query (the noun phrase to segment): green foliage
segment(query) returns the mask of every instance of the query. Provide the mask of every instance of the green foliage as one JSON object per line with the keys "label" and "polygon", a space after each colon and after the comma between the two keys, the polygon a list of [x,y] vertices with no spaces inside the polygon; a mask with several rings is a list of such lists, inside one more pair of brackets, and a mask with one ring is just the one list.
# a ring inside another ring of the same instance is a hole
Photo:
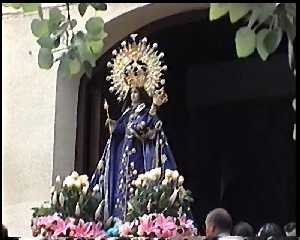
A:
{"label": "green foliage", "polygon": [[[296,3],[220,3],[211,3],[209,19],[212,21],[224,16],[228,13],[232,24],[243,18],[248,21],[248,25],[240,28],[236,33],[235,39],[237,56],[240,57],[246,57],[252,54],[256,48],[260,56],[263,61],[267,60],[269,55],[276,51],[283,37],[283,32],[287,35],[289,42],[289,59],[294,59],[293,42],[296,36]],[[292,69],[293,60],[290,60],[290,66]],[[259,27],[264,25],[263,30]]]}
{"label": "green foliage", "polygon": [[254,52],[255,49],[256,39],[255,33],[251,28],[247,27],[242,27],[237,31],[235,39],[236,47],[236,49],[238,57],[246,57],[250,55]]}
{"label": "green foliage", "polygon": [[[34,19],[31,24],[31,30],[34,36],[38,38],[37,42],[41,47],[39,51],[38,60],[39,67],[43,69],[50,69],[55,61],[59,61],[59,69],[65,78],[70,78],[86,73],[88,77],[92,77],[92,70],[96,65],[96,60],[101,56],[103,47],[103,41],[107,34],[104,30],[104,20],[100,17],[90,17],[85,24],[86,31],[82,30],[75,31],[77,24],[77,20],[70,17],[69,3],[66,3],[67,10],[66,14],[58,7],[51,8],[49,11],[49,19],[45,18],[41,7],[41,3],[8,3],[3,6],[19,9],[22,8],[24,13],[31,13],[38,12],[39,18]],[[107,9],[106,3],[78,3],[78,10],[81,16],[83,16],[89,5],[97,11],[103,11]]]}

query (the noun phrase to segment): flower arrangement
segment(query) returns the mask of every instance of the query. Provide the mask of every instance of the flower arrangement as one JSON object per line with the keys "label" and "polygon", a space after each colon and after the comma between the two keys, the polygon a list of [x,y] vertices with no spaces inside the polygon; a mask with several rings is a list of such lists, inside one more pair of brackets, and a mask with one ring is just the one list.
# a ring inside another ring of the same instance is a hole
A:
{"label": "flower arrangement", "polygon": [[103,238],[105,235],[104,229],[108,228],[114,223],[111,217],[105,223],[103,214],[104,208],[104,203],[102,189],[100,182],[92,189],[89,188],[88,175],[80,175],[74,170],[71,175],[66,177],[62,184],[59,175],[56,179],[55,185],[51,189],[51,195],[50,202],[44,202],[41,207],[33,208],[32,229],[33,236],[60,237],[70,237],[93,238]]}
{"label": "flower arrangement", "polygon": [[184,181],[184,177],[180,175],[177,170],[166,169],[163,173],[161,168],[156,168],[142,174],[138,175],[137,179],[133,181],[132,185],[133,187],[130,194],[128,204],[126,218],[127,221],[132,221],[137,218],[146,214],[157,213],[161,213],[165,216],[180,217],[184,214],[190,214],[190,206],[193,201],[191,195],[191,191],[184,189],[183,185]]}
{"label": "flower arrangement", "polygon": [[123,237],[140,237],[155,238],[153,237],[160,238],[173,238],[180,239],[185,238],[192,237],[197,235],[197,230],[194,226],[192,220],[188,220],[185,216],[177,217],[172,217],[170,216],[166,217],[162,214],[151,214],[140,217],[134,221],[124,223],[120,228],[120,235]]}

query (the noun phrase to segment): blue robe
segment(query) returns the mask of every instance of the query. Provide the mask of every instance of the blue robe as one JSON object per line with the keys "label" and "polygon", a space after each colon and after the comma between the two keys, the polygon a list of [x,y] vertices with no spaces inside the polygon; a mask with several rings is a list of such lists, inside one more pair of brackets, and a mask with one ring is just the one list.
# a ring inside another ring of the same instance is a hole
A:
{"label": "blue robe", "polygon": [[[139,174],[157,167],[162,167],[162,170],[169,169],[173,170],[176,169],[176,164],[170,148],[168,144],[166,136],[161,128],[162,122],[158,119],[157,115],[153,115],[149,114],[149,109],[143,103],[134,108],[128,108],[116,122],[116,126],[112,134],[108,140],[101,159],[105,167],[98,166],[93,175],[90,184],[91,189],[97,184],[104,187],[100,189],[105,199],[104,219],[107,219],[110,215],[124,220],[126,213],[128,194],[132,180],[136,178],[133,174],[134,169]],[[103,180],[104,184],[98,183]]]}

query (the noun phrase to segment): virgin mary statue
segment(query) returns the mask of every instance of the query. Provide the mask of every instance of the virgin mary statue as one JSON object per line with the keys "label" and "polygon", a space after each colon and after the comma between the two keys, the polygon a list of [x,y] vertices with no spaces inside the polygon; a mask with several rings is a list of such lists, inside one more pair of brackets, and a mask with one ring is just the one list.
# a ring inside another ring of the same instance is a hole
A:
{"label": "virgin mary statue", "polygon": [[[158,54],[156,50],[157,44],[149,45],[146,38],[136,42],[137,35],[132,33],[131,37],[133,41],[129,42],[122,41],[120,51],[114,50],[112,62],[108,62],[107,66],[111,68],[110,75],[106,79],[111,82],[110,92],[116,91],[119,101],[125,101],[125,109],[120,118],[116,121],[109,118],[108,109],[108,105],[105,106],[108,117],[106,123],[109,127],[111,133],[104,150],[104,152],[92,177],[90,185],[93,188],[98,186],[102,186],[100,192],[105,196],[105,205],[104,214],[105,218],[112,216],[119,218],[123,220],[126,213],[127,202],[129,193],[134,190],[131,187],[132,180],[139,174],[152,169],[160,167],[163,172],[166,169],[176,170],[176,164],[165,135],[162,129],[162,121],[158,118],[157,113],[158,108],[168,100],[163,86],[165,82],[161,77],[162,72],[168,68],[162,65],[162,61],[163,53]],[[126,101],[131,103],[126,107]]]}

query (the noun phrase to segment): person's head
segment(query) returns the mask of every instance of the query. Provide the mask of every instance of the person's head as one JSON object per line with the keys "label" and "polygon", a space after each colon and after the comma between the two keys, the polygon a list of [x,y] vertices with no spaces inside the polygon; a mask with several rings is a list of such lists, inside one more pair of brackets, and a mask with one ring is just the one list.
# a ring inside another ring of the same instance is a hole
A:
{"label": "person's head", "polygon": [[291,222],[287,224],[284,226],[284,229],[286,236],[296,236],[296,224],[295,222]]}
{"label": "person's head", "polygon": [[205,221],[206,229],[206,236],[208,237],[212,237],[216,236],[221,233],[225,233],[230,234],[232,226],[232,219],[230,215],[225,209],[221,208],[217,208],[208,213],[208,214]]}
{"label": "person's head", "polygon": [[268,239],[270,237],[284,237],[285,235],[285,234],[279,225],[278,225],[274,223],[266,223],[266,224],[262,226],[257,235],[257,236],[262,238],[264,239]]}
{"label": "person's head", "polygon": [[252,226],[246,222],[239,222],[234,226],[232,231],[232,235],[236,236],[247,237],[254,237],[255,235],[255,234],[254,230]]}
{"label": "person's head", "polygon": [[134,105],[142,103],[148,104],[147,105],[151,103],[151,99],[148,95],[144,88],[132,88],[130,94],[131,103]]}

